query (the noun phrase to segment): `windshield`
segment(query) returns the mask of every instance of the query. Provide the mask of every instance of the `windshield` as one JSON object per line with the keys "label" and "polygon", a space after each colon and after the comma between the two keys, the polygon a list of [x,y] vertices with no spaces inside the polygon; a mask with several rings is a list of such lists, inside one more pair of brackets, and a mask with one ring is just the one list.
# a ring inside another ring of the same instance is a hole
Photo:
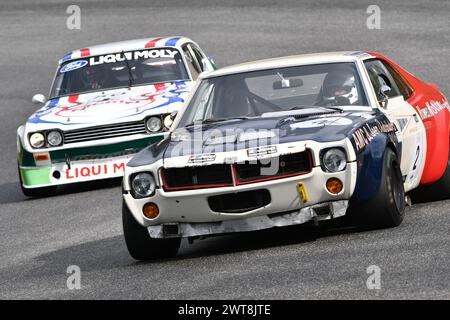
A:
{"label": "windshield", "polygon": [[179,51],[172,48],[159,48],[155,49],[148,49],[95,56],[73,60],[63,63],[58,70],[51,92],[51,98],[66,95],[76,94],[93,91],[105,90],[133,85],[140,85],[188,80],[189,78]]}
{"label": "windshield", "polygon": [[369,107],[355,63],[329,63],[281,68],[228,75],[203,80],[196,91],[180,121],[179,127],[189,126],[195,122],[221,121],[234,118],[259,117],[271,116],[275,117],[286,115],[286,111],[291,111],[305,109],[318,109],[339,111],[342,106],[348,106]]}

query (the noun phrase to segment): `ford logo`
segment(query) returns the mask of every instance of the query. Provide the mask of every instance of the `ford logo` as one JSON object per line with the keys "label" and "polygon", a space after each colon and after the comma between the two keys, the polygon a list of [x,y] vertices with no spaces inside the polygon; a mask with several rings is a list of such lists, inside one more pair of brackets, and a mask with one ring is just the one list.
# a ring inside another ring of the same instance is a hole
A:
{"label": "ford logo", "polygon": [[84,60],[78,60],[69,63],[63,66],[60,71],[62,73],[69,72],[83,67],[87,65],[88,63],[88,61]]}

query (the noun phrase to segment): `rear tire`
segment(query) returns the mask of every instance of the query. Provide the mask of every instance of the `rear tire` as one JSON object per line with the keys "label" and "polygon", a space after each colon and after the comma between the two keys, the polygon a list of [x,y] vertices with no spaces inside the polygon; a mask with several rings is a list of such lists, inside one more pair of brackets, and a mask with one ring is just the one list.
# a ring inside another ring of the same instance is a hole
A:
{"label": "rear tire", "polygon": [[392,149],[387,148],[384,155],[383,162],[382,176],[378,193],[371,199],[363,203],[358,205],[352,209],[358,227],[365,229],[373,229],[395,227],[400,225],[404,218],[406,205],[404,188],[402,176],[398,159],[396,155]]}
{"label": "rear tire", "polygon": [[125,202],[123,202],[122,209],[122,218],[125,241],[130,254],[134,259],[143,261],[155,259],[172,257],[176,255],[180,246],[181,238],[159,239],[151,238],[147,229],[139,224],[129,210]]}

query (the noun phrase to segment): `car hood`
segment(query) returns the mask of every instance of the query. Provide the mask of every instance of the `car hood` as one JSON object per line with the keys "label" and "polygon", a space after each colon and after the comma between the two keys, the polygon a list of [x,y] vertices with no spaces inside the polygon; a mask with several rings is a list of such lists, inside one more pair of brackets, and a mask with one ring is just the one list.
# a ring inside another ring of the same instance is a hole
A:
{"label": "car hood", "polygon": [[[164,158],[211,153],[216,153],[231,150],[237,150],[269,145],[310,140],[321,142],[339,141],[351,136],[351,133],[376,115],[376,111],[359,112],[330,113],[299,118],[289,117],[279,118],[257,118],[245,120],[232,120],[204,125],[202,129],[195,133],[195,128],[178,129],[173,132],[165,149]],[[191,141],[186,133],[190,133]]]}
{"label": "car hood", "polygon": [[140,86],[88,93],[57,98],[50,100],[40,109],[29,118],[26,124],[28,131],[34,131],[55,128],[63,130],[70,130],[99,125],[135,121],[142,120],[146,115],[169,113],[179,109],[184,102],[192,87],[192,82],[178,82],[172,83]]}

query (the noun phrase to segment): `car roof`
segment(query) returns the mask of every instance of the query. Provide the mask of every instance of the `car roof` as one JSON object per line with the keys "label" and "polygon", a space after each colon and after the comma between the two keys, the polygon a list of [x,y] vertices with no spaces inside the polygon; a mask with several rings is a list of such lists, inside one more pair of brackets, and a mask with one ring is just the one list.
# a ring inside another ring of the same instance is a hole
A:
{"label": "car roof", "polygon": [[72,51],[63,57],[59,62],[60,64],[64,62],[80,58],[107,54],[116,53],[123,51],[129,51],[152,48],[165,47],[170,47],[179,48],[186,43],[190,42],[194,43],[192,40],[186,37],[178,36],[174,36],[170,37],[155,37],[138,39],[122,41],[96,45],[87,47]]}
{"label": "car roof", "polygon": [[254,71],[285,67],[301,65],[343,62],[354,62],[360,59],[364,59],[372,57],[369,53],[361,51],[343,51],[341,52],[333,52],[317,53],[298,55],[289,56],[267,59],[248,62],[225,67],[205,74],[200,77],[205,78],[209,78],[232,74]]}

